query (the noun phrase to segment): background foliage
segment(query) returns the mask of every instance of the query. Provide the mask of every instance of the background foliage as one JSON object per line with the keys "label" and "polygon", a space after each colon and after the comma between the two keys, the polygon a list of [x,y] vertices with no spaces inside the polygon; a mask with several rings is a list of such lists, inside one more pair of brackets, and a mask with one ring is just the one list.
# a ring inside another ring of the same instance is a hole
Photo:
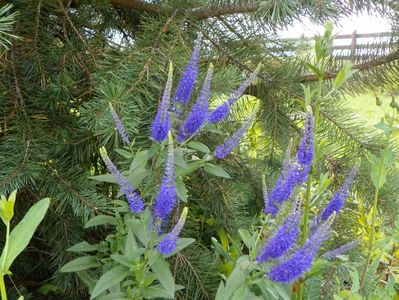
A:
{"label": "background foliage", "polygon": [[[191,218],[183,235],[197,238],[196,243],[174,259],[176,282],[187,287],[178,297],[182,299],[213,299],[220,279],[211,248],[211,236],[218,237],[249,225],[262,206],[260,174],[265,173],[268,185],[273,186],[290,140],[295,144],[302,130],[297,113],[303,96],[301,84],[313,85],[316,79],[310,75],[304,62],[312,59],[305,50],[310,48],[305,42],[297,44],[279,39],[275,30],[307,16],[317,23],[362,11],[377,13],[391,20],[395,29],[399,10],[396,1],[361,0],[343,1],[273,1],[269,0],[247,1],[115,1],[34,1],[15,0],[12,9],[6,10],[3,1],[0,22],[1,65],[0,90],[0,188],[4,194],[18,188],[20,192],[16,210],[18,220],[37,199],[50,196],[53,200],[44,223],[40,226],[27,251],[16,262],[14,277],[16,286],[34,299],[49,299],[51,294],[58,299],[80,298],[85,292],[76,276],[58,273],[59,268],[73,257],[66,249],[82,240],[105,236],[107,229],[85,232],[82,225],[90,216],[110,211],[107,195],[115,196],[117,191],[108,184],[99,184],[88,177],[105,173],[98,151],[102,145],[109,149],[119,148],[121,144],[108,109],[108,102],[112,103],[135,142],[134,151],[149,146],[149,125],[155,114],[166,78],[168,60],[172,61],[178,75],[187,61],[197,32],[203,33],[205,43],[201,64],[202,79],[209,61],[215,65],[211,99],[216,103],[227,96],[260,62],[264,65],[258,79],[246,92],[252,98],[241,100],[230,118],[218,129],[227,134],[238,126],[249,106],[255,105],[259,107],[256,123],[240,148],[223,163],[232,179],[218,178],[200,171],[186,178]],[[335,229],[349,241],[368,231],[368,213],[371,200],[368,172],[373,157],[384,144],[383,135],[368,125],[347,106],[353,96],[382,88],[389,94],[398,89],[399,51],[396,46],[388,57],[376,60],[364,58],[354,62],[354,68],[359,70],[343,88],[345,93],[335,94],[321,106],[321,131],[329,157],[316,166],[318,173],[327,173],[335,178],[334,183],[339,184],[350,165],[361,159],[361,170],[347,207]],[[398,170],[394,167],[380,197],[379,237],[392,227],[398,212]],[[218,144],[219,136],[207,131],[199,137],[210,146]],[[342,61],[330,59],[328,73],[335,74],[342,66]],[[129,165],[116,153],[110,153],[111,158],[126,170]],[[337,268],[337,277],[342,281],[348,271]],[[326,278],[325,289],[335,284],[331,278]],[[288,49],[299,55],[282,55]],[[389,270],[381,266],[380,274]],[[326,79],[326,91],[331,83]]]}

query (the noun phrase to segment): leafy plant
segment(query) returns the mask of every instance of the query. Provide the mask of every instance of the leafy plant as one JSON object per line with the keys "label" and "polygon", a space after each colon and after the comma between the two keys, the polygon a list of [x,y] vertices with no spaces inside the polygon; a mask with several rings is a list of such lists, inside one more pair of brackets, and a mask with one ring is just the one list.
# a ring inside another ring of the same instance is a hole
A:
{"label": "leafy plant", "polygon": [[[5,244],[0,259],[0,283],[1,299],[7,300],[6,285],[5,287],[4,276],[12,274],[10,270],[13,263],[18,256],[28,245],[36,229],[43,219],[50,204],[50,200],[47,198],[41,200],[32,206],[27,212],[19,223],[11,230],[11,221],[14,215],[14,206],[15,204],[17,191],[15,189],[7,199],[4,195],[1,195],[0,206],[0,216],[6,227],[6,233]],[[18,298],[23,300],[23,295]]]}
{"label": "leafy plant", "polygon": [[[148,149],[133,152],[134,141],[131,142],[127,133],[112,104],[109,107],[117,130],[125,145],[124,149],[114,149],[117,153],[130,161],[129,171],[121,173],[111,160],[105,148],[100,148],[100,154],[110,174],[94,176],[94,180],[119,184],[120,190],[116,196],[126,195],[127,203],[116,199],[112,200],[113,208],[109,214],[100,214],[92,218],[85,224],[86,228],[105,225],[111,227],[110,232],[101,243],[94,244],[84,241],[69,248],[69,252],[86,252],[90,254],[70,261],[61,268],[60,272],[74,272],[87,286],[92,299],[107,299],[128,297],[130,299],[156,298],[173,299],[176,292],[184,287],[175,284],[167,259],[185,248],[195,241],[191,238],[179,238],[188,214],[188,207],[183,209],[179,220],[169,233],[164,234],[177,207],[177,197],[187,203],[187,190],[183,179],[200,168],[206,172],[215,176],[229,178],[229,174],[211,161],[214,157],[223,159],[236,147],[252,123],[253,115],[244,122],[241,128],[215,150],[214,155],[210,154],[210,149],[202,143],[190,140],[205,126],[221,121],[226,117],[230,109],[257,75],[259,66],[252,74],[231,96],[227,101],[209,114],[208,105],[213,68],[211,64],[196,103],[190,110],[185,106],[190,98],[194,83],[197,77],[201,35],[199,35],[190,61],[179,83],[172,100],[172,90],[173,67],[170,62],[168,75],[163,96],[151,128],[151,138],[155,143]],[[180,145],[175,149],[172,131],[175,123],[180,125],[176,139]],[[144,199],[152,197],[152,207],[145,208]],[[164,163],[163,179],[159,180],[158,172]],[[181,123],[182,114],[187,114],[186,119]],[[158,192],[153,188],[160,182]],[[194,156],[195,151],[202,157]]]}

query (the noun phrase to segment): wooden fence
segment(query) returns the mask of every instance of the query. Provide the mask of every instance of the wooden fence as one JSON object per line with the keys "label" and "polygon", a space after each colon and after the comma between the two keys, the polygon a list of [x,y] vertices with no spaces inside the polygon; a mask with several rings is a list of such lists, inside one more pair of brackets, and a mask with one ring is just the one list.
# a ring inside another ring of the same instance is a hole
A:
{"label": "wooden fence", "polygon": [[[360,59],[370,59],[377,58],[388,55],[393,51],[398,49],[399,43],[399,36],[395,35],[391,32],[367,33],[358,33],[355,31],[351,34],[347,34],[337,35],[334,37],[333,48],[334,49],[333,54],[337,59],[350,60],[354,61]],[[300,38],[294,38],[284,39],[287,41],[294,42],[303,42],[312,43],[313,38],[309,37],[302,37]]]}

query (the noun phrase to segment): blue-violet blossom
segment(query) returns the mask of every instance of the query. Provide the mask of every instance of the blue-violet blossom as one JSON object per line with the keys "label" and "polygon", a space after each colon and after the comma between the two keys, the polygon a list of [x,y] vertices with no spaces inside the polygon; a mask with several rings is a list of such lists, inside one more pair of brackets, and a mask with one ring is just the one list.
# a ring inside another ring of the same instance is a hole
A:
{"label": "blue-violet blossom", "polygon": [[172,136],[169,131],[168,138],[168,153],[165,170],[161,185],[157,196],[154,203],[153,212],[155,219],[159,220],[164,221],[169,218],[171,214],[176,203],[176,188],[174,182],[174,152]]}
{"label": "blue-violet blossom", "polygon": [[260,263],[266,262],[270,259],[275,259],[287,253],[288,250],[292,247],[295,242],[297,238],[299,233],[298,224],[300,217],[300,212],[301,202],[296,200],[292,213],[288,217],[285,222],[277,231],[266,243],[260,252],[256,259]]}
{"label": "blue-violet blossom", "polygon": [[273,215],[277,214],[279,210],[279,206],[290,197],[295,187],[303,183],[307,180],[310,170],[313,157],[313,137],[314,133],[313,124],[313,115],[311,111],[309,111],[306,119],[305,128],[297,154],[297,158],[290,161],[285,159],[284,166],[284,170],[281,174],[269,196],[268,205],[265,209],[265,213],[269,213]]}
{"label": "blue-violet blossom", "polygon": [[251,125],[254,119],[255,115],[255,113],[253,113],[251,117],[245,121],[241,127],[227,140],[221,145],[216,148],[215,152],[215,156],[220,159],[224,159],[238,144],[239,142],[243,137]]}
{"label": "blue-violet blossom", "polygon": [[250,84],[255,79],[258,74],[261,65],[259,64],[255,70],[254,71],[230,96],[224,103],[219,106],[209,115],[208,120],[209,123],[214,123],[222,121],[228,114],[231,108],[242,95]]}
{"label": "blue-violet blossom", "polygon": [[341,187],[339,191],[335,194],[334,195],[330,201],[326,206],[322,212],[319,218],[323,221],[327,220],[332,214],[334,212],[338,214],[344,204],[348,194],[350,188],[356,174],[358,170],[358,166],[352,168]]}
{"label": "blue-violet blossom", "polygon": [[274,281],[284,283],[291,283],[304,273],[310,269],[318,249],[320,247],[321,243],[328,239],[329,235],[331,231],[331,225],[334,219],[335,214],[325,222],[319,226],[315,232],[307,240],[304,246],[295,252],[290,258],[275,266],[271,270],[268,274],[269,278]]}
{"label": "blue-violet blossom", "polygon": [[181,143],[186,139],[191,136],[195,135],[206,122],[208,114],[209,101],[210,93],[210,87],[213,71],[213,66],[214,65],[210,64],[202,87],[197,101],[193,107],[187,118],[182,125],[179,130],[178,138],[178,142]]}
{"label": "blue-violet blossom", "polygon": [[113,120],[114,120],[115,126],[123,142],[128,145],[130,144],[130,141],[127,132],[120,119],[113,107],[111,103],[109,103],[109,106]]}
{"label": "blue-violet blossom", "polygon": [[187,215],[188,211],[188,207],[184,207],[184,208],[179,219],[177,223],[169,233],[162,239],[158,245],[158,250],[161,254],[166,255],[171,253],[175,249],[177,240],[184,225]]}
{"label": "blue-violet blossom", "polygon": [[158,110],[157,114],[151,126],[151,137],[154,141],[159,142],[164,141],[166,138],[170,129],[170,121],[169,112],[170,100],[172,85],[173,70],[173,66],[170,62],[169,65],[168,77],[163,96],[160,104]]}
{"label": "blue-violet blossom", "polygon": [[191,58],[181,78],[174,96],[174,101],[182,103],[184,106],[189,101],[195,82],[197,76],[198,70],[198,65],[200,53],[202,36],[199,32],[197,39],[196,39],[194,48],[192,53]]}
{"label": "blue-violet blossom", "polygon": [[144,204],[140,196],[136,193],[134,189],[128,180],[121,174],[117,168],[112,162],[108,156],[106,150],[103,146],[100,150],[100,154],[102,158],[108,169],[118,184],[125,195],[128,201],[130,210],[135,213],[139,213],[143,211],[144,207]]}
{"label": "blue-violet blossom", "polygon": [[360,240],[355,240],[351,242],[350,242],[330,251],[326,252],[321,256],[323,259],[330,260],[338,256],[346,253],[350,251],[360,244]]}

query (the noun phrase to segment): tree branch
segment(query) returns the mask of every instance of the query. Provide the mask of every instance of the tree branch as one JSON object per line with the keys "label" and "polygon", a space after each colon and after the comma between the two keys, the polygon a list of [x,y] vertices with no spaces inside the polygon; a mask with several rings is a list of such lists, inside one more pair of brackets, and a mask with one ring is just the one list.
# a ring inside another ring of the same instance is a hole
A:
{"label": "tree branch", "polygon": [[141,12],[145,12],[151,14],[163,14],[159,8],[159,6],[154,4],[146,3],[140,0],[109,0],[112,5],[136,10]]}
{"label": "tree branch", "polygon": [[[373,68],[386,64],[387,64],[399,59],[399,50],[397,50],[387,55],[380,58],[356,65],[353,66],[353,69],[361,71],[366,71]],[[310,75],[306,75],[299,79],[300,83],[313,81],[317,81],[318,77],[317,76],[313,74],[308,74]],[[338,72],[339,71],[335,71],[333,72],[329,72],[324,76],[323,80],[333,79],[337,76]]]}
{"label": "tree branch", "polygon": [[[211,7],[199,7],[179,10],[178,13],[201,20],[213,17],[217,17],[225,15],[229,15],[233,14],[254,12],[258,10],[260,4],[254,3],[247,3],[249,4],[226,5]],[[144,12],[151,14],[163,15],[167,15],[173,13],[169,10],[166,10],[159,6],[159,5],[147,3],[141,0],[110,0],[110,4],[117,6]]]}

